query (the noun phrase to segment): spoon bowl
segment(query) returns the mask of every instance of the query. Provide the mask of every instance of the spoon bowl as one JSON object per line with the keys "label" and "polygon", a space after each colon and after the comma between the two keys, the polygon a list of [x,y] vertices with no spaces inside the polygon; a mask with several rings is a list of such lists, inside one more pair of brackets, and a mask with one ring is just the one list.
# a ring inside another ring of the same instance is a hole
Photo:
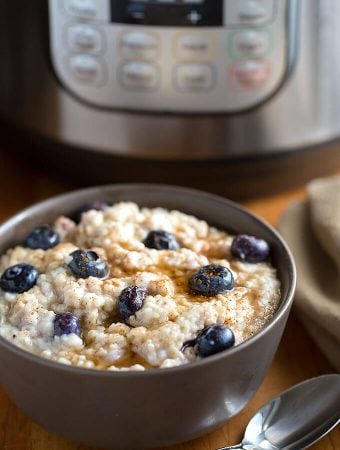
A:
{"label": "spoon bowl", "polygon": [[295,385],[267,403],[252,417],[246,429],[242,443],[237,446],[225,447],[218,450],[238,449],[251,450],[304,450],[323,437],[340,422],[340,375],[331,374],[316,377]]}

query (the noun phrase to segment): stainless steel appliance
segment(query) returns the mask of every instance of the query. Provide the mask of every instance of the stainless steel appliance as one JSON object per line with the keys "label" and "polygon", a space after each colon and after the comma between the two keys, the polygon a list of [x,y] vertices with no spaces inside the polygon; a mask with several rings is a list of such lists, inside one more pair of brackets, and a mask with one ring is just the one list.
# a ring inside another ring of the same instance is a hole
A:
{"label": "stainless steel appliance", "polygon": [[291,169],[302,162],[304,166],[297,177],[301,182],[324,167],[340,165],[339,149],[324,145],[340,136],[340,3],[336,0],[35,0],[28,2],[0,0],[0,49],[2,63],[0,67],[0,115],[5,122],[40,138],[40,145],[34,147],[43,155],[50,151],[48,160],[67,169],[70,164],[86,177],[112,181],[126,179],[169,181],[197,185],[233,194],[244,189],[252,193],[294,181]]}

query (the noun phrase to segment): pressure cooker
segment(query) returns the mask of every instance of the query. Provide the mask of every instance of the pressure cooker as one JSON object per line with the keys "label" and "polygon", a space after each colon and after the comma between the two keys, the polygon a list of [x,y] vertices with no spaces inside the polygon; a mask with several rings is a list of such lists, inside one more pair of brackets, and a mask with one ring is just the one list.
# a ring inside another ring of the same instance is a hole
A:
{"label": "pressure cooker", "polygon": [[340,165],[338,139],[340,132],[340,2],[332,0],[33,0],[29,2],[0,0],[0,56],[0,120],[8,135],[21,142],[16,147],[26,156],[38,158],[39,163],[61,174],[71,173],[87,181],[153,181],[198,186],[236,196],[243,193],[249,195],[291,186],[319,173],[331,170]]}

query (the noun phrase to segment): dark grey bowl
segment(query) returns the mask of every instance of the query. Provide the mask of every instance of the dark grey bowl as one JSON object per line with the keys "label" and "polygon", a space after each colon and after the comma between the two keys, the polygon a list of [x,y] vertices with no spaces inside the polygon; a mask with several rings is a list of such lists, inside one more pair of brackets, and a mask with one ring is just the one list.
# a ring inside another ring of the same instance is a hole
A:
{"label": "dark grey bowl", "polygon": [[278,347],[292,303],[296,277],[293,259],[281,237],[267,224],[237,205],[220,197],[193,190],[159,185],[115,185],[81,190],[47,200],[19,213],[0,227],[0,253],[21,241],[35,225],[51,222],[61,214],[70,215],[82,205],[98,199],[112,203],[127,200],[149,207],[161,206],[180,210],[206,220],[211,224],[233,232],[249,233],[266,239],[272,247],[273,261],[282,284],[282,303],[273,320],[258,334],[242,344],[222,353],[188,365],[169,369],[158,369],[138,373],[108,372],[77,368],[51,362],[23,351],[0,337],[0,381],[12,399],[28,416],[48,429],[71,439],[95,446],[119,449],[131,448],[136,449],[166,446],[195,438],[219,426],[236,414],[247,404],[261,383]]}

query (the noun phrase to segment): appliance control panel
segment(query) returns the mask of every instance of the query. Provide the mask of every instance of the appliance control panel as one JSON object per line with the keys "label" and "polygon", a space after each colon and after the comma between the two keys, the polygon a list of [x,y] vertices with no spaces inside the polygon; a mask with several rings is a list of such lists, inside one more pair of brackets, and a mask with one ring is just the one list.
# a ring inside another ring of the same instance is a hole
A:
{"label": "appliance control panel", "polygon": [[50,42],[51,60],[58,78],[65,87],[79,98],[95,106],[116,109],[135,111],[190,113],[238,112],[255,106],[267,99],[279,88],[286,75],[296,49],[294,30],[296,26],[297,0],[49,0]]}

